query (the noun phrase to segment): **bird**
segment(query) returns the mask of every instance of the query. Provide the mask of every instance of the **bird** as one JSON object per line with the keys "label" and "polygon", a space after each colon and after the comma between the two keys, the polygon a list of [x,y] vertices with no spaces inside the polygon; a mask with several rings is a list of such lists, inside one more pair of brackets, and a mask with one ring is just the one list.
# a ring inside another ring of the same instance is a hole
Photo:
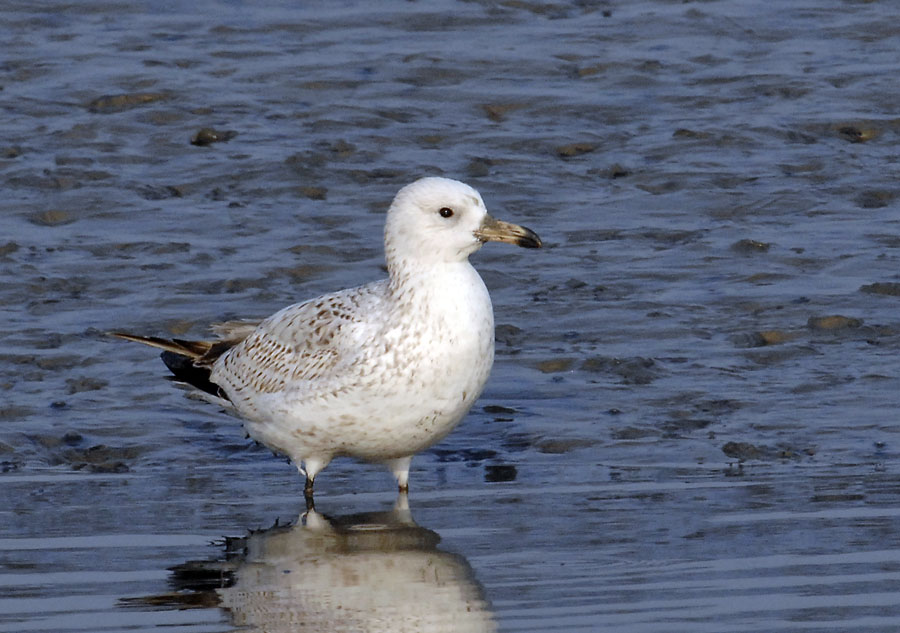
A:
{"label": "bird", "polygon": [[386,211],[384,244],[387,278],[290,305],[260,321],[240,320],[211,325],[214,337],[207,340],[169,339],[115,331],[112,336],[162,349],[161,358],[177,380],[194,386],[198,395],[239,415],[250,438],[291,459],[305,479],[304,494],[311,501],[316,477],[334,458],[344,456],[388,466],[401,493],[407,492],[411,458],[444,438],[463,419],[485,387],[494,358],[494,320],[491,300],[485,284],[467,258],[491,240],[533,249],[543,246],[540,238],[533,230],[489,216],[480,192],[463,182],[441,177],[423,177],[401,188]]}

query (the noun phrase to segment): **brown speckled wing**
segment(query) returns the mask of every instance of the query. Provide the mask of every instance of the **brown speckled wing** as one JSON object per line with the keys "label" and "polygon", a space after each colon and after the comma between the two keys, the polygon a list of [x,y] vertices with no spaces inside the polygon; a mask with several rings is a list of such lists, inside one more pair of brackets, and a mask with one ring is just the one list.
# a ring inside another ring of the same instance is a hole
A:
{"label": "brown speckled wing", "polygon": [[310,301],[285,308],[260,323],[242,342],[226,352],[216,363],[213,370],[213,380],[225,390],[233,400],[249,397],[254,393],[265,394],[281,392],[290,386],[301,386],[304,382],[309,389],[330,384],[358,360],[360,352],[361,332],[372,326],[365,321],[367,314],[378,313],[374,306],[382,301],[387,283],[379,282],[326,295]]}

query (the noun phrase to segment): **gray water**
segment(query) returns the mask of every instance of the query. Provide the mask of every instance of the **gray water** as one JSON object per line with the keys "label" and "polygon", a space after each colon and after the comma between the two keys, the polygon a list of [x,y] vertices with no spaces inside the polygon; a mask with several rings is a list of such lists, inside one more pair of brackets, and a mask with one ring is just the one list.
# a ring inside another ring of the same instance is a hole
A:
{"label": "gray water", "polygon": [[[883,1],[389,2],[257,7],[240,2],[89,2],[5,2],[0,9],[0,183],[0,632],[301,630],[566,631],[665,632],[896,631],[900,622],[900,496],[897,426],[900,271],[898,22],[894,3]],[[493,295],[497,325],[497,361],[485,394],[454,434],[413,461],[409,510],[396,509],[393,478],[377,467],[337,460],[317,480],[317,512],[303,517],[302,483],[293,467],[244,439],[239,422],[173,386],[153,351],[103,337],[112,328],[165,336],[203,337],[210,321],[268,315],[286,304],[381,277],[383,212],[399,186],[436,173],[476,185],[493,215],[532,227],[546,242],[541,252],[490,244],[472,258]]]}

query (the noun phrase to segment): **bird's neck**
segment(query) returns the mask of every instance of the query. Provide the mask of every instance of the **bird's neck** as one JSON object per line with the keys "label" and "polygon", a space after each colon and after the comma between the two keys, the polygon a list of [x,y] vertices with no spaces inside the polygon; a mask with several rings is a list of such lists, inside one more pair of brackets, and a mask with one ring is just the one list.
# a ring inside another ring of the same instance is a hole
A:
{"label": "bird's neck", "polygon": [[424,265],[418,261],[396,259],[388,262],[389,278],[389,292],[398,300],[413,300],[417,297],[423,298],[437,294],[450,297],[461,291],[465,291],[473,285],[483,285],[479,276],[466,258],[460,261],[431,263]]}

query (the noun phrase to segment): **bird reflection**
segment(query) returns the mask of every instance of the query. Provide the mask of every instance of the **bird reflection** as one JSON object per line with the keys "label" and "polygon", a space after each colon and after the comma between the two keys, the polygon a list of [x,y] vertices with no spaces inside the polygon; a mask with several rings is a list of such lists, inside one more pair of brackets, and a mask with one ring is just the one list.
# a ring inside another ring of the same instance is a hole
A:
{"label": "bird reflection", "polygon": [[250,534],[246,539],[227,539],[230,558],[225,561],[189,562],[172,570],[177,593],[123,601],[131,606],[206,607],[217,604],[229,611],[234,623],[248,631],[287,632],[409,631],[443,633],[496,631],[488,604],[468,562],[463,557],[436,549],[441,537],[433,531],[416,525],[412,517],[404,494],[391,511],[348,515],[331,519],[310,508],[294,526],[272,528]]}

